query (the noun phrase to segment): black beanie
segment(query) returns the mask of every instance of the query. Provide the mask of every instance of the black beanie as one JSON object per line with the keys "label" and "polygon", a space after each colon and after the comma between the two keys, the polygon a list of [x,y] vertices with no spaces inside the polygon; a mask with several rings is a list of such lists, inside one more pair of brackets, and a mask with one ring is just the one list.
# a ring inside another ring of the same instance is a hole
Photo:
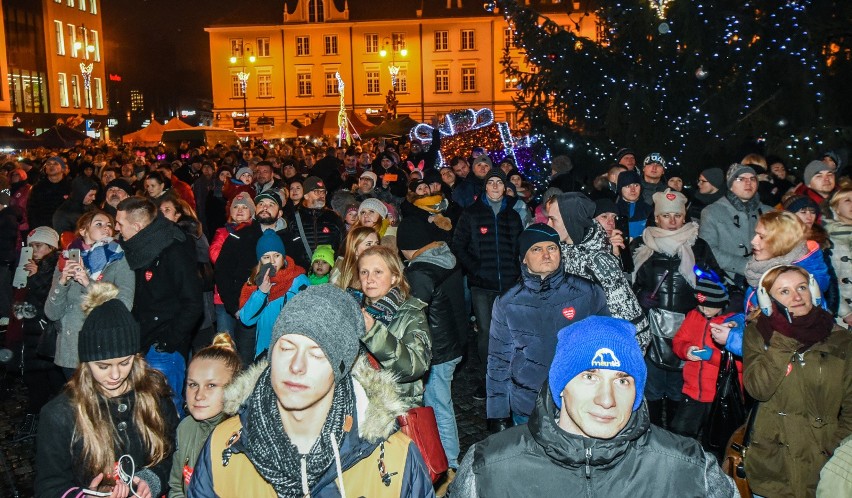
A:
{"label": "black beanie", "polygon": [[106,360],[134,355],[140,352],[140,327],[123,302],[117,299],[119,290],[113,283],[93,283],[82,304],[83,310],[87,315],[79,334],[78,345],[79,362],[86,362]]}
{"label": "black beanie", "polygon": [[723,285],[708,279],[698,277],[694,291],[695,296],[700,305],[716,308],[724,308],[729,301],[729,297],[727,291]]}
{"label": "black beanie", "polygon": [[438,240],[434,235],[434,231],[430,223],[424,219],[417,216],[406,216],[400,223],[397,229],[396,242],[398,249],[403,250],[418,250],[427,245]]}
{"label": "black beanie", "polygon": [[519,238],[519,259],[523,262],[526,254],[531,247],[536,244],[542,242],[553,242],[558,246],[560,241],[559,236],[555,229],[543,223],[536,223],[527,227],[521,234]]}
{"label": "black beanie", "polygon": [[595,206],[594,217],[607,213],[612,213],[617,214],[618,210],[616,205],[614,201],[608,198],[600,198],[595,200]]}
{"label": "black beanie", "polygon": [[708,168],[710,169],[703,170],[701,174],[712,186],[720,190],[726,190],[725,175],[721,168]]}
{"label": "black beanie", "polygon": [[620,197],[622,188],[634,184],[639,184],[641,187],[641,178],[638,173],[634,170],[629,170],[621,172],[618,176],[617,185],[617,192]]}
{"label": "black beanie", "polygon": [[584,238],[586,230],[594,223],[593,216],[595,209],[595,204],[586,195],[576,192],[568,192],[555,196],[556,201],[564,225],[568,234],[571,239],[571,244],[580,244]]}

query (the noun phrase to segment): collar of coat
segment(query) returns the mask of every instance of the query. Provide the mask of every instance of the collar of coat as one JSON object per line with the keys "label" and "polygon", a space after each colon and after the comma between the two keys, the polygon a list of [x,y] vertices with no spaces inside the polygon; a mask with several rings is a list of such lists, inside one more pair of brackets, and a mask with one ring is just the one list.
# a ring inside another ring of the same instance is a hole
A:
{"label": "collar of coat", "polygon": [[[396,418],[406,412],[410,407],[403,401],[398,392],[399,386],[393,374],[388,370],[375,370],[368,362],[364,355],[360,355],[352,369],[353,382],[356,399],[356,418],[359,437],[372,443],[376,443],[387,438],[397,430]],[[232,416],[239,412],[243,404],[251,393],[263,371],[269,366],[269,362],[265,360],[250,367],[232,381],[225,390],[224,412]]]}

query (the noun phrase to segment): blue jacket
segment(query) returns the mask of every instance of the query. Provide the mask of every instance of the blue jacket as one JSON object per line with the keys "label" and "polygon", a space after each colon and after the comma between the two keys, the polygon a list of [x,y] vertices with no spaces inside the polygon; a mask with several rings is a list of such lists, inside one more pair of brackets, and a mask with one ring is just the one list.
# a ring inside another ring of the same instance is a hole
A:
{"label": "blue jacket", "polygon": [[267,295],[259,290],[255,290],[239,311],[240,321],[247,326],[257,325],[256,329],[255,358],[268,349],[271,338],[272,328],[284,305],[290,299],[300,291],[311,285],[310,280],[304,274],[300,274],[295,279],[285,295],[267,303]]}
{"label": "blue jacket", "polygon": [[553,359],[557,340],[557,332],[562,328],[592,315],[611,316],[602,287],[582,277],[566,274],[561,263],[556,271],[543,279],[529,272],[526,265],[522,265],[522,275],[519,282],[496,300],[493,307],[486,378],[487,418],[508,418],[511,412],[517,415],[529,416],[535,404],[536,397],[547,378],[550,365]]}

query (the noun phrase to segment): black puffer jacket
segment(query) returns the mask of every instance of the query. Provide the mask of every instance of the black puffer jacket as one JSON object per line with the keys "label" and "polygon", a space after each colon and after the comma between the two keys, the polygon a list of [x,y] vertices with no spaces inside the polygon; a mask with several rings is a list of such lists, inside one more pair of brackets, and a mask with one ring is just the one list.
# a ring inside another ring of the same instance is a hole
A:
{"label": "black puffer jacket", "polygon": [[514,202],[514,198],[503,198],[499,214],[495,215],[486,195],[482,197],[463,212],[456,229],[451,246],[452,250],[464,268],[470,286],[503,292],[513,286],[520,276],[520,270],[518,238],[524,229],[519,214],[508,204],[507,200]]}
{"label": "black puffer jacket", "polygon": [[[694,290],[678,270],[680,263],[680,257],[676,255],[670,256],[656,251],[636,272],[636,279],[633,286],[636,295],[640,297],[641,303],[643,294],[652,294],[666,272],[665,278],[656,294],[659,304],[656,308],[682,313],[686,313],[696,307],[698,303],[694,296]],[[695,264],[703,269],[710,269],[721,276],[721,271],[710,247],[704,240],[698,237],[692,247],[695,258]],[[630,248],[633,253],[643,244],[643,239],[640,237],[631,242]]]}
{"label": "black puffer jacket", "polygon": [[467,315],[464,305],[464,287],[461,269],[457,266],[455,257],[445,243],[441,242],[413,258],[405,270],[405,275],[411,287],[411,295],[427,303],[427,318],[432,338],[432,364],[441,364],[462,356],[468,324]]}
{"label": "black puffer jacket", "polygon": [[724,498],[739,496],[730,478],[724,475],[715,459],[704,452],[697,441],[671,433],[650,424],[648,413],[644,404],[632,414],[626,426],[612,439],[602,440],[571,434],[560,428],[555,418],[558,413],[548,388],[543,388],[528,423],[508,429],[472,446],[465,456],[448,495],[453,498],[482,497],[492,498],[542,496],[574,496],[595,497],[654,496]]}
{"label": "black puffer jacket", "polygon": [[69,196],[71,192],[71,180],[64,178],[56,183],[50,182],[46,177],[42,177],[33,187],[30,193],[27,203],[27,215],[30,228],[36,228],[40,226],[53,227],[53,216],[58,208]]}
{"label": "black puffer jacket", "polygon": [[308,245],[313,252],[320,245],[330,245],[336,253],[345,236],[345,229],[343,221],[338,214],[329,208],[313,209],[300,205],[294,212],[287,217],[287,255],[292,257],[297,265],[303,268],[311,268],[311,258],[306,251],[295,216],[299,215]]}

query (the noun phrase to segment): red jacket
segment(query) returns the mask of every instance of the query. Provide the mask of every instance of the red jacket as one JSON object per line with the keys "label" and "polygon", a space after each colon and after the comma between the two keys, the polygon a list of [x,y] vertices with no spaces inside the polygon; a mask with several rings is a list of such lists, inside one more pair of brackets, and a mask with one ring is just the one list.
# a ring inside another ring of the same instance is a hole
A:
{"label": "red jacket", "polygon": [[[692,345],[712,350],[712,357],[706,361],[686,361],[683,370],[684,385],[682,391],[686,395],[700,402],[709,403],[713,401],[716,393],[716,384],[719,372],[722,352],[712,338],[711,334],[710,323],[722,324],[726,322],[734,314],[720,315],[708,320],[699,310],[693,309],[686,316],[684,321],[673,339],[673,350],[676,355],[685,360],[687,359],[687,351]],[[736,363],[739,375],[739,381],[742,386],[742,360],[737,360]]]}

